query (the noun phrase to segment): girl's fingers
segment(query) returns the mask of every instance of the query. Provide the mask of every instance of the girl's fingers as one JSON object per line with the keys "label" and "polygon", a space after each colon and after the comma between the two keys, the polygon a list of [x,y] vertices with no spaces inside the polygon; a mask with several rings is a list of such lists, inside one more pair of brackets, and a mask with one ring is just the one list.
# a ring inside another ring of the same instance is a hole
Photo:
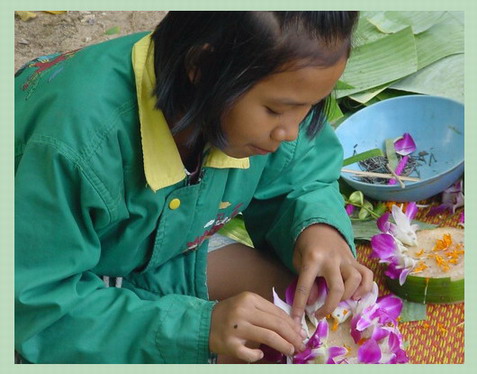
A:
{"label": "girl's fingers", "polygon": [[319,295],[319,291],[316,282],[314,282],[310,291],[310,293],[307,301],[307,305],[311,305],[315,303]]}
{"label": "girl's fingers", "polygon": [[344,280],[344,291],[341,300],[346,300],[352,297],[360,286],[362,282],[362,274],[355,266],[349,265],[347,266],[343,266],[341,271],[342,277]]}
{"label": "girl's fingers", "polygon": [[362,280],[360,284],[353,294],[352,297],[354,300],[358,300],[366,294],[370,292],[372,288],[373,278],[374,275],[372,271],[368,268],[360,264],[358,264],[356,269],[360,272]]}
{"label": "girl's fingers", "polygon": [[309,267],[311,268],[306,268],[301,271],[298,278],[294,299],[292,307],[291,316],[296,323],[301,324],[301,320],[304,313],[307,302],[310,295],[311,289],[315,281],[316,277],[318,273],[318,269],[313,268]]}
{"label": "girl's fingers", "polygon": [[[277,335],[284,341],[294,348],[294,350],[301,351],[305,349],[303,341],[306,336],[301,334],[301,325],[298,329],[292,319],[287,315],[285,320],[279,317],[258,310],[250,319],[250,323],[261,331],[268,331],[272,334],[266,336],[271,337]],[[260,342],[271,346],[271,345],[261,340]]]}
{"label": "girl's fingers", "polygon": [[[280,329],[286,328],[288,332],[286,338],[295,344],[300,343],[306,336],[302,330],[301,323],[298,324],[283,310],[269,301],[257,295],[254,306],[257,310],[258,313],[251,314],[256,318],[251,321],[256,324],[266,324],[262,326],[277,331]],[[258,317],[262,317],[261,321],[257,319]]]}
{"label": "girl's fingers", "polygon": [[236,348],[235,347],[236,357],[239,358],[239,359],[250,363],[255,362],[260,360],[264,357],[264,353],[259,349],[255,349],[249,348],[242,344],[238,344]]}
{"label": "girl's fingers", "polygon": [[326,272],[322,275],[325,278],[328,289],[328,294],[325,301],[324,305],[315,312],[316,319],[320,319],[333,312],[336,307],[341,300],[345,289],[343,280],[342,275],[338,266],[336,266],[332,268],[326,268]]}
{"label": "girl's fingers", "polygon": [[257,326],[253,326],[247,333],[247,340],[264,344],[284,354],[289,356],[294,354],[297,350],[293,344],[292,344],[277,333],[269,329]]}

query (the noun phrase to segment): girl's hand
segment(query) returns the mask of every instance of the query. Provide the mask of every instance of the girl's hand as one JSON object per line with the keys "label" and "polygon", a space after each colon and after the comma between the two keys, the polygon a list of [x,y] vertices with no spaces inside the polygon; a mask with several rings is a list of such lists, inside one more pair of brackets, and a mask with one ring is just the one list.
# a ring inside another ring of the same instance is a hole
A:
{"label": "girl's hand", "polygon": [[247,362],[254,362],[263,358],[263,352],[258,348],[262,343],[286,355],[291,355],[295,352],[305,350],[303,339],[306,337],[301,334],[301,325],[295,323],[289,315],[269,301],[256,294],[249,292],[244,292],[217,303],[212,312],[211,326],[209,340],[210,351],[220,355],[232,356]]}
{"label": "girl's hand", "polygon": [[316,318],[320,319],[333,312],[340,301],[352,298],[356,300],[372,290],[373,272],[357,262],[345,240],[337,230],[331,226],[324,224],[315,224],[306,228],[299,236],[296,242],[293,257],[293,263],[299,275],[291,315],[296,322],[301,320],[306,305],[315,303],[317,296],[317,289],[315,285],[315,279],[320,276],[325,278],[328,290],[328,294],[325,303],[316,313]]}

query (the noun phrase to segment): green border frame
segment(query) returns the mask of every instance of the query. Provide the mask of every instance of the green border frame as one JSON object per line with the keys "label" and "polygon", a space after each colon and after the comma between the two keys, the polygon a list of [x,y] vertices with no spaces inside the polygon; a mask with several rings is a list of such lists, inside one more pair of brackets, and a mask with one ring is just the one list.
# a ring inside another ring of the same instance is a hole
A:
{"label": "green border frame", "polygon": [[[14,2],[3,1],[0,8],[0,103],[0,289],[0,367],[4,373],[30,372],[39,373],[81,373],[86,370],[90,373],[131,373],[139,370],[143,373],[163,372],[170,373],[202,373],[214,371],[238,373],[245,369],[237,365],[224,366],[210,365],[141,365],[141,367],[126,365],[55,365],[13,365],[13,333],[14,329],[13,298],[13,246],[14,242],[13,205],[14,188],[13,175],[13,120],[14,26],[14,10],[21,10],[200,10],[289,10],[318,9],[333,10],[337,9],[380,10],[460,10],[465,12],[465,24],[466,62],[465,69],[466,135],[465,139],[466,177],[466,226],[472,228],[476,223],[476,213],[475,186],[477,182],[476,166],[472,163],[477,157],[477,130],[476,104],[477,100],[477,73],[475,68],[477,43],[474,39],[477,35],[477,4],[469,0],[404,0],[389,2],[381,0],[354,1],[350,0],[244,0],[237,1],[201,0],[192,1],[170,0],[146,0],[132,2],[127,0],[75,0],[50,1],[18,0]],[[476,315],[477,296],[475,290],[477,272],[468,270],[477,266],[476,234],[467,229],[466,244],[468,251],[466,262],[466,294],[465,363],[448,368],[444,365],[424,365],[420,368],[408,365],[386,367],[389,371],[429,373],[444,372],[467,372],[470,367],[477,367],[476,335],[477,327],[472,317]],[[248,365],[247,373],[273,371],[277,373],[328,371],[353,372],[365,371],[369,373],[383,369],[374,365],[332,366],[318,368],[313,365],[290,366],[286,365],[270,366]]]}

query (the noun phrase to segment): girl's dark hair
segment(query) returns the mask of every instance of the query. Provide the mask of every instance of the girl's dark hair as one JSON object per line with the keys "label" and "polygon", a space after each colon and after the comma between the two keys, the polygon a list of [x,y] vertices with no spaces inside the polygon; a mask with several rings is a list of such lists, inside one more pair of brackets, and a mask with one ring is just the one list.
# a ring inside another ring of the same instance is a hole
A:
{"label": "girl's dark hair", "polygon": [[[156,28],[152,35],[155,51],[154,59],[156,79],[154,94],[157,98],[156,107],[162,110],[166,118],[174,124],[171,132],[176,133],[188,128],[193,130],[189,140],[190,145],[196,144],[200,136],[220,148],[228,144],[220,127],[221,117],[239,97],[268,75],[284,70],[292,64],[331,66],[343,56],[349,56],[351,45],[351,36],[358,19],[358,12],[332,11],[303,12],[299,11],[283,12],[193,12],[169,12]],[[308,136],[315,136],[326,118],[328,97],[311,108],[311,122],[307,130]]]}

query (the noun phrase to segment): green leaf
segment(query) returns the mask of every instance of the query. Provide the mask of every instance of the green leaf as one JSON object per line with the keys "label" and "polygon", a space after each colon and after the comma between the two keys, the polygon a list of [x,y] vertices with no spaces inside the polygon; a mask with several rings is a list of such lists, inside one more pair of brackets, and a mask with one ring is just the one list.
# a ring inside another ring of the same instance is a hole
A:
{"label": "green leaf", "polygon": [[358,217],[360,220],[364,220],[370,215],[369,211],[363,208],[362,208],[359,210]]}
{"label": "green leaf", "polygon": [[364,201],[364,196],[362,192],[360,191],[354,191],[349,197],[349,202],[353,204],[353,205],[362,206]]}
{"label": "green leaf", "polygon": [[425,12],[421,11],[387,11],[383,12],[380,12],[368,18],[369,22],[378,28],[382,33],[394,33],[400,31],[405,28],[410,26],[412,29],[414,34],[418,34],[430,28],[444,16],[446,12],[440,11],[439,12],[433,11],[429,11]]}
{"label": "green leaf", "polygon": [[368,102],[373,98],[375,97],[383,91],[387,89],[392,82],[389,82],[389,83],[360,92],[350,95],[349,96],[351,99],[356,101],[362,104],[364,104]]}
{"label": "green leaf", "polygon": [[385,143],[386,155],[389,165],[392,169],[393,170],[395,170],[398,164],[398,159],[395,150],[394,143],[394,139],[385,139]]}
{"label": "green leaf", "polygon": [[464,52],[464,27],[457,19],[448,14],[447,13],[443,19],[438,23],[434,25],[426,31],[421,34],[416,36],[416,45],[418,60],[418,69],[421,69],[447,56]]}
{"label": "green leaf", "polygon": [[353,89],[354,87],[346,83],[341,81],[342,80],[338,80],[335,86],[335,90]]}
{"label": "green leaf", "polygon": [[393,83],[389,88],[410,92],[447,97],[464,103],[464,54],[457,54],[442,59],[397,82]]}
{"label": "green leaf", "polygon": [[360,17],[353,39],[353,47],[356,48],[363,45],[376,41],[387,36],[386,34],[379,31],[373,24],[369,22],[369,19],[379,12],[361,12]]}
{"label": "green leaf", "polygon": [[379,156],[383,156],[383,153],[381,149],[377,148],[375,148],[352,156],[347,158],[343,160],[343,166],[345,166],[361,161],[365,160],[369,158]]}
{"label": "green leaf", "polygon": [[120,33],[120,27],[118,26],[114,26],[116,27],[113,27],[105,31],[105,35],[109,35],[118,34]]}
{"label": "green leaf", "polygon": [[380,232],[376,225],[376,220],[369,220],[365,221],[361,220],[352,220],[352,226],[355,240],[359,240],[370,241],[372,237]]}
{"label": "green leaf", "polygon": [[380,216],[385,213],[385,212],[387,208],[386,204],[383,202],[378,202],[378,203],[375,208],[373,212],[378,216]]}
{"label": "green leaf", "polygon": [[388,89],[378,94],[377,97],[380,101],[396,97],[407,95],[410,93],[403,91],[401,91],[397,90],[388,88]]}
{"label": "green leaf", "polygon": [[416,321],[427,320],[427,306],[424,304],[407,301],[403,299],[403,308],[400,315],[400,322],[405,322]]}
{"label": "green leaf", "polygon": [[343,97],[349,95],[382,85],[404,77],[417,71],[417,56],[415,40],[414,36],[410,27],[394,34],[390,34],[385,37],[353,49],[341,81],[356,88],[350,89],[336,90],[337,98]]}
{"label": "green leaf", "polygon": [[228,237],[248,246],[253,247],[253,243],[245,227],[244,221],[242,216],[238,215],[221,228],[218,232],[220,234]]}
{"label": "green leaf", "polygon": [[[365,221],[359,220],[351,220],[354,234],[356,240],[370,241],[373,236],[380,233],[380,232],[376,225],[376,220],[369,220]],[[425,223],[417,220],[413,220],[412,223],[415,224],[419,224],[420,230],[433,229],[438,225]]]}
{"label": "green leaf", "polygon": [[327,119],[329,122],[333,122],[343,117],[343,114],[338,104],[336,99],[332,96],[330,96],[329,105],[329,107]]}
{"label": "green leaf", "polygon": [[[463,102],[464,81],[463,76],[463,55],[458,59],[451,59],[450,56],[461,55],[464,51],[464,12],[460,11],[443,12],[427,11],[408,12],[404,11],[362,11],[360,17],[353,41],[354,48],[344,74],[336,91],[338,99],[347,98],[366,106],[382,100],[386,96],[386,91],[429,94],[447,97]],[[409,56],[402,53],[406,48],[395,49],[388,37],[398,35],[411,28],[414,38],[414,54],[409,50]],[[401,71],[400,76],[393,80],[389,80],[391,73],[397,73],[397,68],[412,61],[403,61],[410,56],[416,64],[414,72]],[[371,52],[370,48],[376,48],[376,53]],[[347,101],[340,101],[340,105],[345,104]],[[345,116],[350,108],[345,108]],[[379,77],[374,76],[379,73]]]}
{"label": "green leaf", "polygon": [[365,219],[370,215],[370,211],[373,211],[373,206],[368,200],[364,200],[364,202],[361,209],[360,210],[358,216],[359,219]]}

